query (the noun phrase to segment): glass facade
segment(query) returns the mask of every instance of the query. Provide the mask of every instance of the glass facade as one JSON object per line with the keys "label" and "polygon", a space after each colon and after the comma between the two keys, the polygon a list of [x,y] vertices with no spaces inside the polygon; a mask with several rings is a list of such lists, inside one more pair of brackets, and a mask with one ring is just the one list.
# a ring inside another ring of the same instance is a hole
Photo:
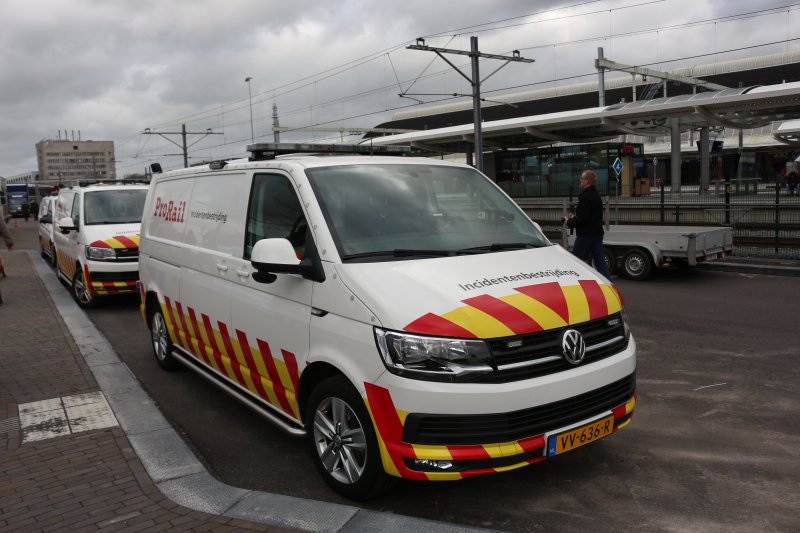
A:
{"label": "glass facade", "polygon": [[642,143],[600,143],[566,146],[552,146],[543,148],[494,152],[495,171],[494,176],[498,185],[513,197],[564,196],[576,195],[580,192],[579,177],[583,169],[593,169],[597,174],[597,188],[601,195],[616,194],[617,180],[612,166],[617,157],[631,154],[635,179],[647,177]]}

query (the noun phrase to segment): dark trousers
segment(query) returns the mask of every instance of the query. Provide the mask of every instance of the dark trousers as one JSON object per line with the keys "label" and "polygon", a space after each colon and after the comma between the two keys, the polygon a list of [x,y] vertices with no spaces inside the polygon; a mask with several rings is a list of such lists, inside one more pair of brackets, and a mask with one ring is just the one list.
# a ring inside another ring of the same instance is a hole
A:
{"label": "dark trousers", "polygon": [[602,236],[578,236],[575,240],[572,251],[572,254],[584,261],[587,261],[591,258],[594,262],[594,267],[597,271],[608,279],[610,279],[611,275],[605,260],[603,245],[603,240]]}

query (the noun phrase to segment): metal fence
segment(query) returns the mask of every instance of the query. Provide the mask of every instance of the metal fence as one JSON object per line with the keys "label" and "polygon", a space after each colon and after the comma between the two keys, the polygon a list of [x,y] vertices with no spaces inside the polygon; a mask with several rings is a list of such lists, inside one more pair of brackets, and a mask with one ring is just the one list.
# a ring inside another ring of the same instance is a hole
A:
{"label": "metal fence", "polygon": [[[800,259],[800,191],[790,195],[788,187],[773,183],[762,183],[752,180],[741,180],[737,182],[712,184],[708,190],[699,190],[697,186],[683,186],[680,192],[672,191],[669,186],[650,188],[648,193],[630,197],[604,196],[607,207],[607,219],[610,224],[634,225],[728,226],[733,230],[734,256],[779,259]],[[559,240],[561,233],[561,216],[576,206],[578,196],[560,197],[518,197],[514,199],[533,220],[537,222],[551,239]]]}

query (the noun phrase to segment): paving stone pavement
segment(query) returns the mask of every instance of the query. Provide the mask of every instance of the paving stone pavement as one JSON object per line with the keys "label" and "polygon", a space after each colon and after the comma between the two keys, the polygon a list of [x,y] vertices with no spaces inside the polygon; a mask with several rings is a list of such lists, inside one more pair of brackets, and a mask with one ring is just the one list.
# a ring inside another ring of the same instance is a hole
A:
{"label": "paving stone pavement", "polygon": [[4,302],[0,305],[0,532],[113,531],[255,531],[286,532],[295,530],[191,510],[171,501],[160,492],[134,451],[124,431],[118,425],[23,443],[21,436],[19,406],[31,402],[96,392],[101,390],[31,263],[38,257],[23,250],[1,251],[9,277],[0,278],[0,293]]}

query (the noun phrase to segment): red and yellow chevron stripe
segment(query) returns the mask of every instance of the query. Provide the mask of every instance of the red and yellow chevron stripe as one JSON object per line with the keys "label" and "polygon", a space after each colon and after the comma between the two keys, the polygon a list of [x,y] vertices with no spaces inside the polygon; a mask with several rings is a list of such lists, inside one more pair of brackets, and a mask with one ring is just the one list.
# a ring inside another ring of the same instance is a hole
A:
{"label": "red and yellow chevron stripe", "polygon": [[194,356],[204,364],[296,419],[300,420],[297,392],[299,383],[299,370],[295,354],[285,349],[280,349],[281,358],[275,357],[268,342],[257,337],[253,344],[244,332],[237,330],[232,335],[226,323],[217,320],[215,325],[206,313],[199,314],[191,307],[185,309],[181,303],[166,297],[162,308],[172,342]]}
{"label": "red and yellow chevron stripe", "polygon": [[97,240],[91,243],[90,246],[99,248],[130,249],[139,247],[140,239],[139,235],[128,236],[120,235],[104,240]]}
{"label": "red and yellow chevron stripe", "polygon": [[[544,434],[532,436],[510,442],[475,445],[418,445],[402,442],[402,432],[405,419],[408,413],[396,409],[387,389],[369,383],[365,383],[367,397],[366,402],[375,427],[385,471],[391,475],[409,479],[439,481],[461,479],[480,475],[513,470],[545,460],[544,450],[546,446]],[[458,472],[424,472],[412,470],[405,465],[404,458],[452,461],[477,461],[505,457],[513,457],[520,454],[520,460],[506,466],[491,468],[479,468]],[[623,419],[633,411],[636,401],[635,394],[629,401],[612,410],[616,421]],[[630,422],[631,416],[615,425],[613,432],[619,430]],[[526,454],[542,449],[542,455],[531,456]]]}
{"label": "red and yellow chevron stripe", "polygon": [[439,315],[428,313],[411,322],[403,329],[407,332],[430,335],[466,338],[491,338],[504,337],[558,328],[599,318],[618,312],[622,307],[622,299],[614,285],[599,283],[593,280],[580,280],[578,285],[565,285],[555,282],[516,287],[514,293],[499,297],[486,294],[475,296],[462,301],[465,305]]}

